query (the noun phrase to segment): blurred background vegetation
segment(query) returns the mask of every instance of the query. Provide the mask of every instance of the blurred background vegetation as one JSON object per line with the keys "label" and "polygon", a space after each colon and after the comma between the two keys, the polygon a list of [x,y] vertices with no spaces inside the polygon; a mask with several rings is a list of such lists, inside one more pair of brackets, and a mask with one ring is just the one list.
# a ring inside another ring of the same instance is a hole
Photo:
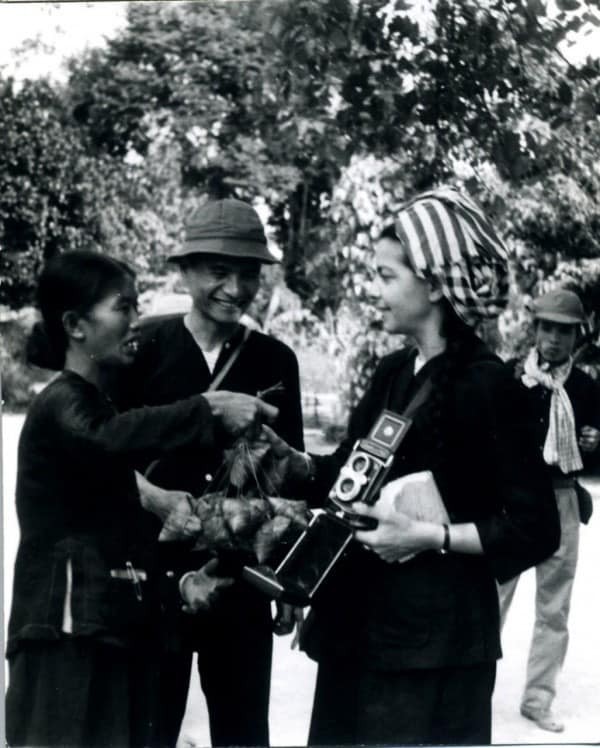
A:
{"label": "blurred background vegetation", "polygon": [[41,262],[57,253],[87,246],[129,261],[138,272],[144,309],[153,312],[182,297],[164,258],[180,240],[183,223],[190,210],[202,200],[232,195],[254,202],[267,222],[271,241],[282,253],[282,267],[266,270],[264,288],[250,313],[263,329],[289,342],[299,355],[309,423],[339,422],[360,393],[375,358],[398,344],[379,332],[367,300],[372,240],[405,198],[442,181],[470,192],[491,215],[510,248],[513,290],[509,309],[487,335],[505,358],[520,353],[528,342],[527,300],[557,283],[580,291],[589,315],[589,328],[580,350],[581,361],[594,373],[598,364],[600,264],[600,61],[589,58],[574,65],[563,53],[568,43],[600,25],[599,0],[485,0],[250,0],[246,2],[131,2],[123,25],[105,45],[73,56],[65,82],[45,77],[18,81],[0,74],[0,358],[5,402],[9,408],[25,408],[42,373],[29,371],[22,361],[23,342],[33,318],[33,287]]}

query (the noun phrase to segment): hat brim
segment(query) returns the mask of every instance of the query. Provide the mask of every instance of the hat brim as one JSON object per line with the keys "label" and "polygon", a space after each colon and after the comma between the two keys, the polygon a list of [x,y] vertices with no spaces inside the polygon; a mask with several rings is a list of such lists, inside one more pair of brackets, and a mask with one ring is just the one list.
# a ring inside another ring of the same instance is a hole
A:
{"label": "hat brim", "polygon": [[176,261],[189,256],[199,254],[208,254],[219,255],[239,259],[255,259],[267,264],[275,264],[281,262],[271,254],[265,244],[259,242],[226,237],[215,237],[190,240],[186,241],[180,249],[167,257],[169,261]]}
{"label": "hat brim", "polygon": [[574,316],[557,312],[548,312],[542,311],[540,312],[534,312],[534,318],[555,322],[563,324],[576,325],[585,324],[585,320]]}

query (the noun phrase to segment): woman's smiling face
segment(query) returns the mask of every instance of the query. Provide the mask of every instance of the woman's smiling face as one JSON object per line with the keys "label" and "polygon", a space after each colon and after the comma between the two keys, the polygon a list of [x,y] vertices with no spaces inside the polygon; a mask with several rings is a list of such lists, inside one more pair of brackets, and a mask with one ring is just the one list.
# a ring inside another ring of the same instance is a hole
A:
{"label": "woman's smiling face", "polygon": [[113,365],[127,365],[132,363],[137,350],[139,332],[136,289],[132,279],[124,278],[122,282],[109,292],[84,315],[80,318],[78,327],[83,336],[82,344],[88,356],[100,366]]}
{"label": "woman's smiling face", "polygon": [[377,278],[376,287],[379,298],[376,306],[383,313],[383,325],[386,331],[392,333],[415,334],[422,328],[433,309],[433,293],[429,282],[417,277],[410,267],[402,244],[396,240],[384,237],[375,244],[375,255]]}

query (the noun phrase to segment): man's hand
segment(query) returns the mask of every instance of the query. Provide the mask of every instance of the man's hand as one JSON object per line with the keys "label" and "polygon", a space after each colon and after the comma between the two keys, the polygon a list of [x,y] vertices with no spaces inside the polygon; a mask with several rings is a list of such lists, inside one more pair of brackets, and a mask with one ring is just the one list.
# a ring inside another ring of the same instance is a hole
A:
{"label": "man's hand", "polygon": [[275,420],[279,412],[278,408],[263,401],[257,397],[241,393],[218,390],[204,393],[204,397],[210,405],[213,415],[220,420],[225,430],[234,437],[243,433],[263,420],[270,421]]}
{"label": "man's hand", "polygon": [[273,630],[276,635],[281,636],[290,634],[298,623],[302,624],[303,618],[303,609],[300,607],[295,607],[290,604],[276,601],[276,615],[273,621]]}
{"label": "man's hand", "polygon": [[218,597],[222,590],[232,585],[234,581],[232,578],[214,576],[219,561],[214,557],[197,571],[185,573],[180,582],[180,592],[184,602],[183,611],[189,613],[195,613],[208,610]]}
{"label": "man's hand", "polygon": [[277,601],[276,605],[277,613],[273,623],[273,630],[276,635],[280,636],[290,634],[296,629],[291,645],[292,650],[299,645],[301,631],[304,621],[304,609],[301,607],[297,607],[290,604]]}
{"label": "man's hand", "polygon": [[586,452],[592,452],[597,448],[600,442],[600,431],[592,426],[585,425],[581,429],[578,441],[580,449]]}

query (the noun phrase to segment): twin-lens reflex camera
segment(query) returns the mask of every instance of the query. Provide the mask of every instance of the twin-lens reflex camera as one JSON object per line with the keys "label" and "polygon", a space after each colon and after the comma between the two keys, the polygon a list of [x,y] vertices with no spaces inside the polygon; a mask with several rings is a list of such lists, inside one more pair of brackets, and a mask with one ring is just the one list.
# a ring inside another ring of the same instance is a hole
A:
{"label": "twin-lens reflex camera", "polygon": [[392,464],[394,455],[412,423],[412,419],[385,409],[380,415],[366,438],[357,440],[350,455],[341,469],[328,497],[324,510],[316,511],[308,526],[281,562],[274,570],[266,566],[244,567],[243,577],[270,597],[296,605],[304,606],[309,605],[322,584],[344,553],[357,529],[373,529],[377,524],[376,520],[352,513],[352,503],[359,501],[372,505],[378,499],[380,490]]}

